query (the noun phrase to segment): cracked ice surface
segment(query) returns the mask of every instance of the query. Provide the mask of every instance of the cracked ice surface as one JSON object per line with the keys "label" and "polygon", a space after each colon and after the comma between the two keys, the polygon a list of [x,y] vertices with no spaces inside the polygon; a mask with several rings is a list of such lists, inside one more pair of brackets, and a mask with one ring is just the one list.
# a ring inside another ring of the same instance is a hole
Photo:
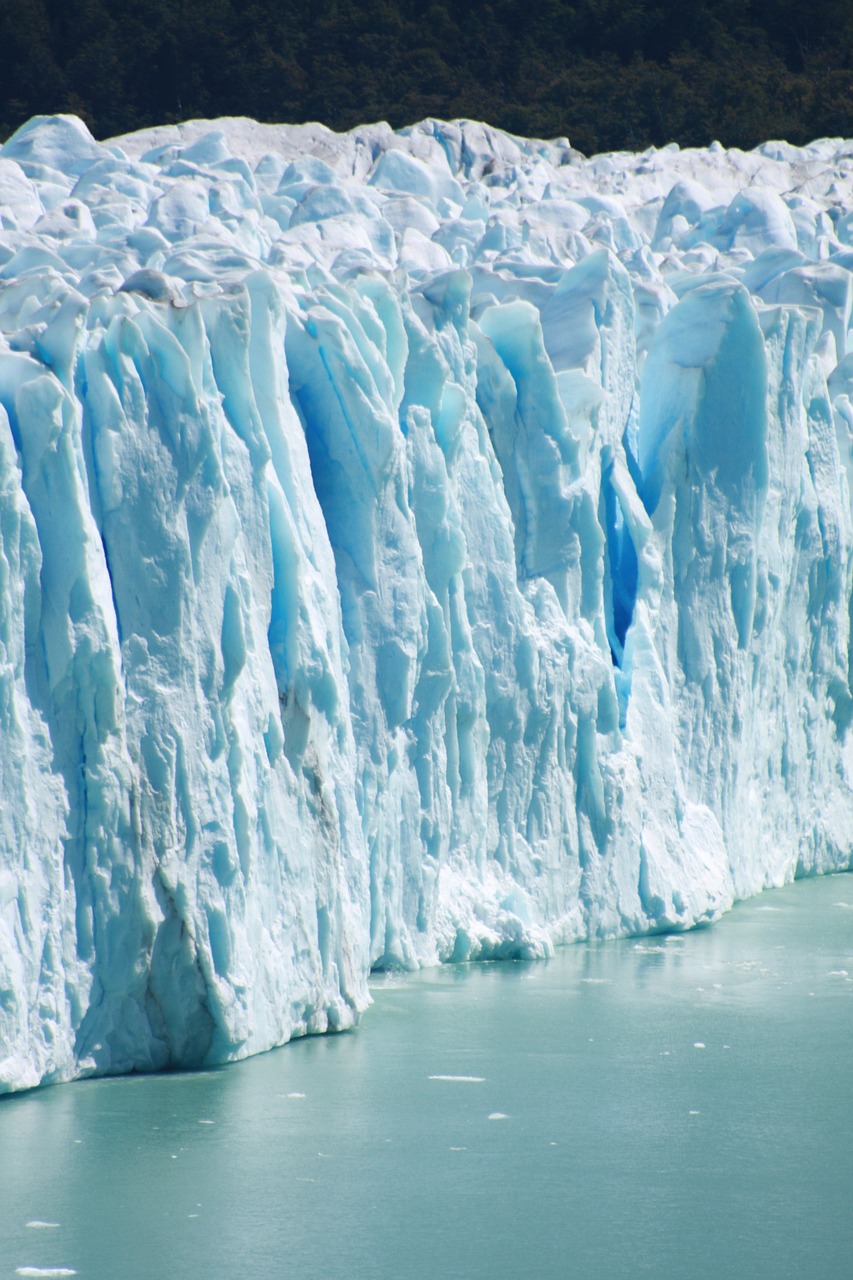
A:
{"label": "cracked ice surface", "polygon": [[565,142],[522,141],[475,123],[427,122],[395,134],[383,124],[336,135],[319,126],[262,126],[242,119],[168,126],[99,145],[73,117],[30,121],[0,151],[0,1090],[91,1073],[228,1061],[308,1032],[350,1026],[366,1002],[368,968],[480,957],[537,956],[572,938],[687,927],[792,876],[851,865],[851,511],[847,477],[853,421],[853,354],[847,354],[853,260],[853,144],[829,139],[799,150],[777,142],[749,152],[663,150],[584,159]]}

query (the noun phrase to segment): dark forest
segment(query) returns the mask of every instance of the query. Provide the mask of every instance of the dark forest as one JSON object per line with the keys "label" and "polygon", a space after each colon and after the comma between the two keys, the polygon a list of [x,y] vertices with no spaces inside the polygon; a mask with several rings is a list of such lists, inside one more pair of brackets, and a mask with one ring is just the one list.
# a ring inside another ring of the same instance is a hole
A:
{"label": "dark forest", "polygon": [[853,0],[524,0],[434,0],[123,0],[0,0],[0,139],[36,113],[74,112],[101,138],[152,125],[192,118],[243,115],[270,122],[321,121],[338,130],[383,118],[397,128],[428,116],[482,118],[514,133],[544,137],[567,136],[583,153],[666,144],[704,145],[716,138],[727,146],[750,147],[771,137],[802,144],[816,137],[853,133]]}

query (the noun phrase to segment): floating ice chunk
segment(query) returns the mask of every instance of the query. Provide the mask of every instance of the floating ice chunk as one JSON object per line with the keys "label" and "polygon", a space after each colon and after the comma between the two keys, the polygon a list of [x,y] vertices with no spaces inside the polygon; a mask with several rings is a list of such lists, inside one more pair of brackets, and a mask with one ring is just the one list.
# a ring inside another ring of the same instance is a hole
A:
{"label": "floating ice chunk", "polygon": [[24,1266],[16,1268],[15,1274],[20,1276],[29,1277],[64,1277],[75,1276],[78,1274],[76,1270],[62,1267],[43,1268],[28,1266]]}
{"label": "floating ice chunk", "polygon": [[427,1078],[431,1080],[450,1082],[471,1083],[481,1083],[486,1082],[486,1077],[459,1075],[431,1075]]}

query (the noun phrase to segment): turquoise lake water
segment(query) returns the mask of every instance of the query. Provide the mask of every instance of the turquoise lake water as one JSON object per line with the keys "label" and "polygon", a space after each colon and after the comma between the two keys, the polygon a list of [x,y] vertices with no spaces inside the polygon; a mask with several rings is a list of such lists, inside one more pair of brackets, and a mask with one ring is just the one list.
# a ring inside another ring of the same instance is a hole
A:
{"label": "turquoise lake water", "polygon": [[695,933],[568,948],[547,964],[459,966],[382,980],[373,987],[375,1002],[356,1033],[301,1041],[245,1063],[212,1072],[87,1082],[0,1099],[0,1280],[20,1275],[77,1273],[83,1280],[218,1280],[232,1277],[349,1280],[677,1277],[686,1280],[849,1280],[853,1275],[853,875],[799,883],[742,905],[718,924]]}

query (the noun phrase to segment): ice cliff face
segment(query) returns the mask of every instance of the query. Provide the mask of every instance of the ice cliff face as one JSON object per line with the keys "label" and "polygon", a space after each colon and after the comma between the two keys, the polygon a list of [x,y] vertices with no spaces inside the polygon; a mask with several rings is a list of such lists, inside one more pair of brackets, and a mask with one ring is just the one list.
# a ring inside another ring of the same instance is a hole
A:
{"label": "ice cliff face", "polygon": [[620,932],[689,927],[770,884],[852,863],[851,510],[848,477],[853,410],[853,354],[847,355],[853,261],[853,143],[581,157],[564,142],[526,142],[470,122],[350,132],[227,121],[163,128],[100,146],[74,118],[34,120],[0,148],[0,1090],[89,1073],[227,1061],[310,1031],[349,1026],[365,1003],[369,967],[547,953],[556,942]]}

